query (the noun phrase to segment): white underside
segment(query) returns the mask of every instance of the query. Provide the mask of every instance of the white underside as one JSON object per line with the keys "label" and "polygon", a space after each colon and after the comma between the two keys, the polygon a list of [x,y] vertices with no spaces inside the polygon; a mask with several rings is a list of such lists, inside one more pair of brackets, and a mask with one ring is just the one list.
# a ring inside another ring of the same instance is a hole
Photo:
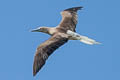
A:
{"label": "white underside", "polygon": [[68,29],[67,34],[73,37],[71,38],[74,40],[79,40],[84,43],[87,44],[91,45],[95,44],[99,44],[101,43],[97,42],[94,40],[85,36],[83,36],[79,34],[69,30]]}

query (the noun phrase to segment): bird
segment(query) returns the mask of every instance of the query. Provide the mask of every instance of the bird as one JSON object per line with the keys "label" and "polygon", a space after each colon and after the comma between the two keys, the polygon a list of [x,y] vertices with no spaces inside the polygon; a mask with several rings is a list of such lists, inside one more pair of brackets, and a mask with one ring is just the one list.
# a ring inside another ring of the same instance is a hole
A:
{"label": "bird", "polygon": [[75,32],[77,31],[75,29],[77,24],[78,19],[77,21],[78,16],[77,12],[78,10],[82,10],[83,7],[81,6],[77,7],[74,7],[66,9],[61,12],[62,19],[60,23],[55,27],[49,27],[43,26],[36,28],[38,29],[33,29],[32,32],[42,32],[50,35],[51,37],[47,40],[39,45],[37,49],[34,57],[33,68],[33,76],[35,76],[41,69],[44,65],[45,65],[46,61],[51,54],[57,49],[61,46],[68,42],[70,40],[79,40],[84,43],[92,45],[95,44],[99,44],[101,43],[97,42],[94,40],[85,36],[83,36]]}

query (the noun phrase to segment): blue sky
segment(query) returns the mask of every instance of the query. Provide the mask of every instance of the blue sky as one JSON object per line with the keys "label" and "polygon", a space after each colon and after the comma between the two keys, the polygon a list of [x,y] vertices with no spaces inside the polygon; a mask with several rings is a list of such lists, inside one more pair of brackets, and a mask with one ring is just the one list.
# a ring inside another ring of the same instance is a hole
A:
{"label": "blue sky", "polygon": [[[0,0],[0,56],[0,80],[56,80],[120,80],[120,41],[120,36],[119,38],[120,30],[120,4],[119,6],[120,1],[118,0],[18,0]],[[45,65],[39,73],[34,77],[32,75],[32,70],[33,60],[36,49],[38,45],[49,38],[50,36],[46,34],[40,33],[33,33],[29,31],[40,26],[51,26],[49,27],[55,26],[60,23],[61,17],[60,12],[65,9],[73,7],[77,6],[83,6],[84,8],[83,10],[78,12],[78,24],[76,29],[79,34],[87,36],[96,40],[102,43],[101,45],[92,45],[94,46],[84,44],[78,41],[70,41],[66,44],[61,47],[52,54],[47,61],[46,65]]]}

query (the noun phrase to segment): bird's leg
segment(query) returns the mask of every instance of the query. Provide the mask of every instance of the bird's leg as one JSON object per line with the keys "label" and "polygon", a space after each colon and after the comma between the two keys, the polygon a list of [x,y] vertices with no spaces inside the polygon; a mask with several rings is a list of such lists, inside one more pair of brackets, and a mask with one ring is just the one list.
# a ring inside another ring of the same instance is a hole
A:
{"label": "bird's leg", "polygon": [[73,40],[79,40],[84,43],[92,45],[95,44],[99,44],[101,43],[97,42],[96,41],[85,36],[83,36],[79,34],[69,30],[68,29],[67,34],[71,36]]}

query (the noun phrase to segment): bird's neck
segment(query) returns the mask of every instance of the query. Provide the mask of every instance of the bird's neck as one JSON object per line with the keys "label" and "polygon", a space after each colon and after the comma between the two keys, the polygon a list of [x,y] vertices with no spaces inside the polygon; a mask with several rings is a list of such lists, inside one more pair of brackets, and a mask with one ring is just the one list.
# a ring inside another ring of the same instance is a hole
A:
{"label": "bird's neck", "polygon": [[48,34],[52,35],[56,33],[57,32],[55,27],[50,28],[48,30]]}

